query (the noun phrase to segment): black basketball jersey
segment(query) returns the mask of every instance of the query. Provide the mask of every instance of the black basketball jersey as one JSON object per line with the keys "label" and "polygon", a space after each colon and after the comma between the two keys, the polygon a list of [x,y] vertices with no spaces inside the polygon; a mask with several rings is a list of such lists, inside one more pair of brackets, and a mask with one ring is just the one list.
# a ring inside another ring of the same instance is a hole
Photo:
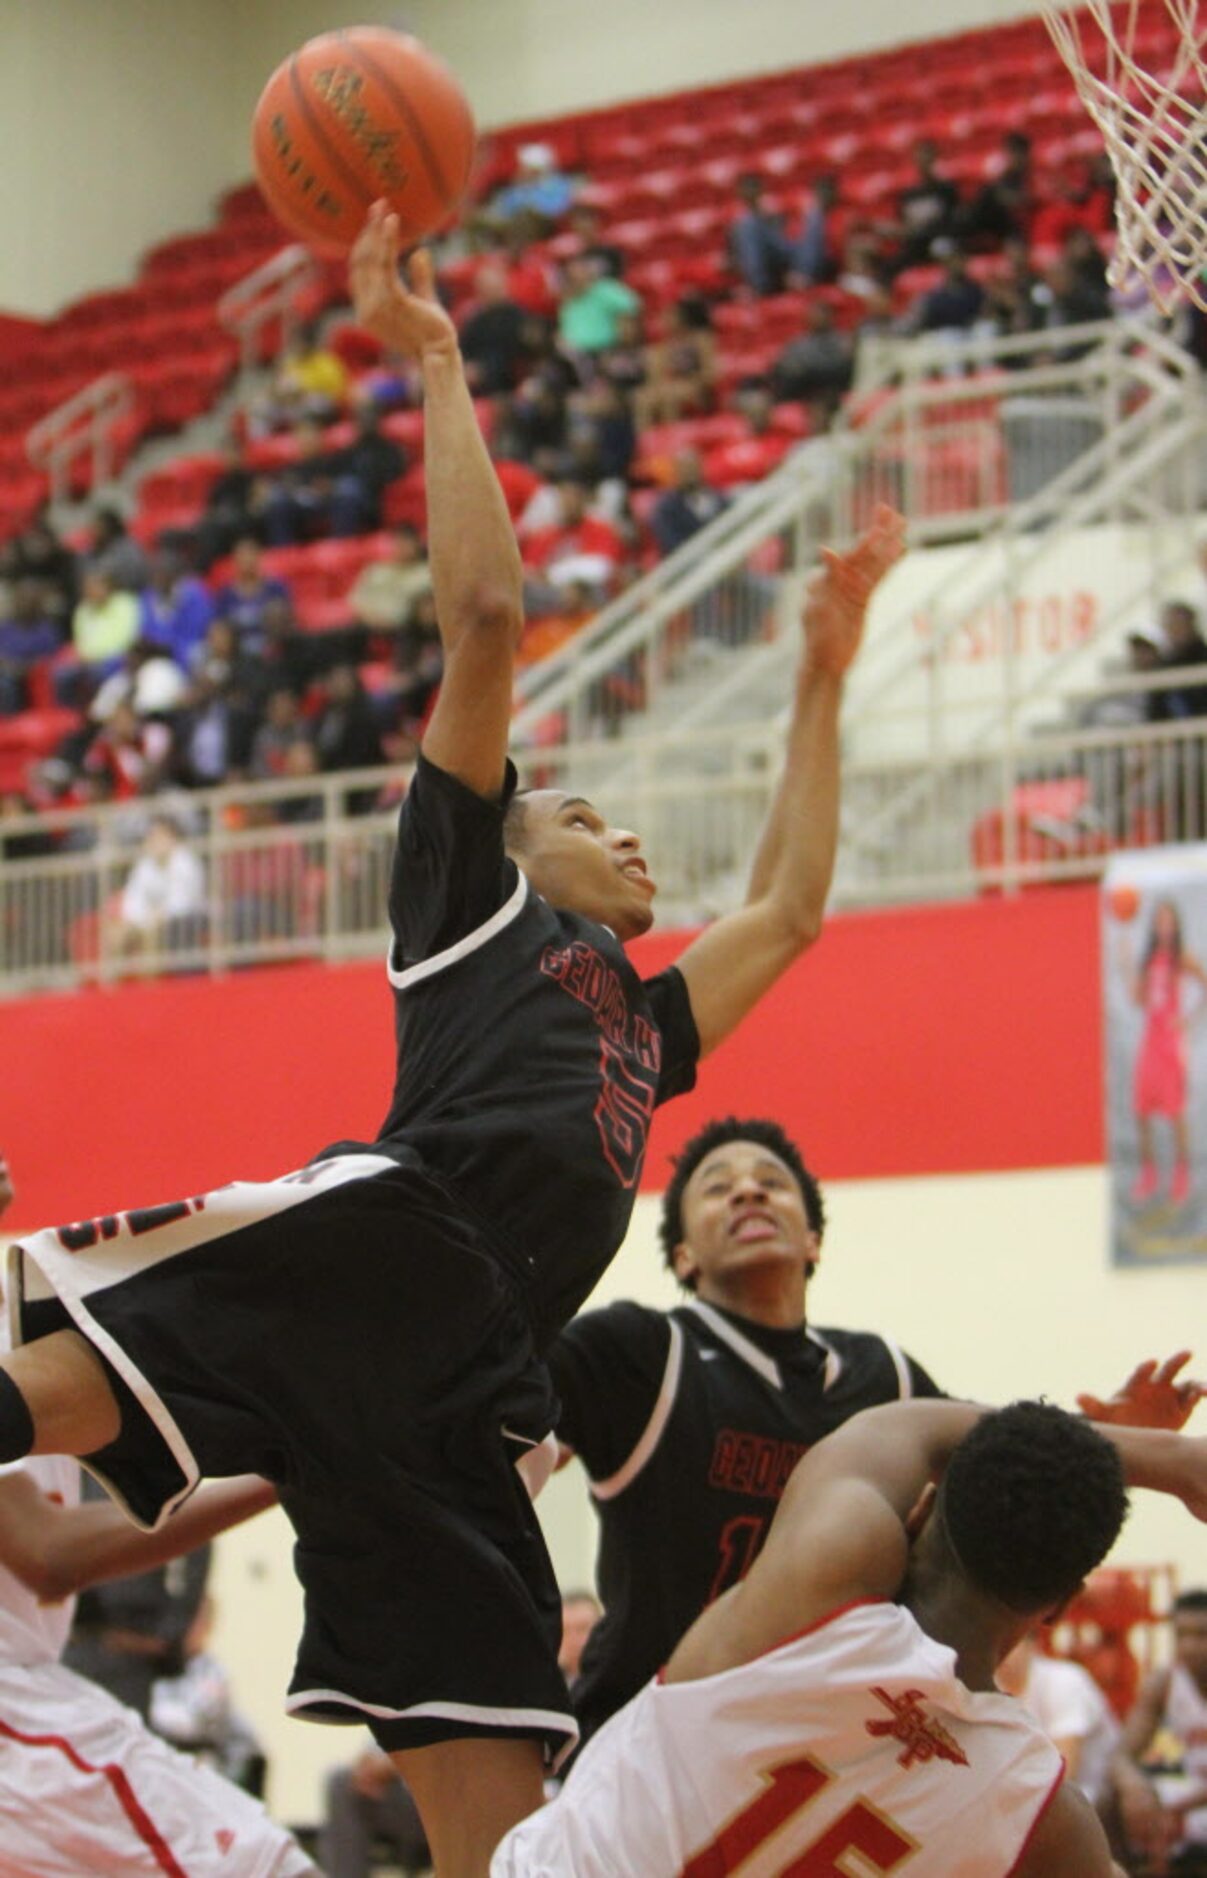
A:
{"label": "black basketball jersey", "polygon": [[501,802],[490,803],[421,757],[401,814],[389,903],[394,936],[388,967],[395,1000],[397,1063],[394,1096],[377,1145],[417,1152],[425,1168],[475,1215],[507,1264],[530,1281],[530,1307],[542,1340],[568,1320],[614,1255],[628,1227],[655,1105],[693,1086],[699,1045],[684,981],[675,967],[643,982],[609,929],[545,903],[503,851],[503,815],[516,780],[511,766]]}
{"label": "black basketball jersey", "polygon": [[873,1334],[830,1329],[770,1330],[694,1300],[666,1314],[626,1302],[581,1316],[555,1341],[548,1360],[563,1407],[558,1435],[576,1450],[587,1471],[600,1526],[596,1579],[605,1614],[590,1638],[573,1695],[585,1739],[654,1676],[702,1609],[745,1574],[759,1551],[787,1478],[805,1451],[863,1408],[909,1397],[941,1393],[923,1369],[886,1339]]}

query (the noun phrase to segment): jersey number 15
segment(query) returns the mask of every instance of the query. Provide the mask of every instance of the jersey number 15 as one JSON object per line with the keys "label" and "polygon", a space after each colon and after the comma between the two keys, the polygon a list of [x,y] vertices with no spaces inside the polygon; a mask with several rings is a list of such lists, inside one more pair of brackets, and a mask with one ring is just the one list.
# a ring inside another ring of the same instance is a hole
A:
{"label": "jersey number 15", "polygon": [[[804,1756],[770,1770],[762,1794],[732,1818],[719,1834],[684,1866],[679,1878],[723,1878],[737,1871],[771,1837],[799,1813],[803,1813],[836,1776],[812,1757]],[[872,1873],[894,1873],[918,1848],[917,1843],[868,1801],[857,1798],[829,1827],[777,1869],[777,1878],[845,1878],[852,1868],[841,1861],[848,1853],[858,1853]]]}

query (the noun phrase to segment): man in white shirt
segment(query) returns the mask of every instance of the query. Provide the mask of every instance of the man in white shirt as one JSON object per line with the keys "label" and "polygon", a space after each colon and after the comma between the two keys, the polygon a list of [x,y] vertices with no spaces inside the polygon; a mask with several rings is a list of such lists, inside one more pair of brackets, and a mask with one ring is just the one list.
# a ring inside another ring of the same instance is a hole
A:
{"label": "man in white shirt", "polygon": [[1108,1796],[1110,1767],[1122,1730],[1095,1680],[1080,1664],[1043,1653],[1034,1634],[1025,1638],[998,1668],[998,1686],[1024,1703],[1063,1757],[1067,1776],[1097,1808]]}
{"label": "man in white shirt", "polygon": [[124,954],[197,943],[206,909],[206,879],[201,859],[187,846],[173,817],[159,813],[151,822],[140,854],[122,890],[116,944]]}

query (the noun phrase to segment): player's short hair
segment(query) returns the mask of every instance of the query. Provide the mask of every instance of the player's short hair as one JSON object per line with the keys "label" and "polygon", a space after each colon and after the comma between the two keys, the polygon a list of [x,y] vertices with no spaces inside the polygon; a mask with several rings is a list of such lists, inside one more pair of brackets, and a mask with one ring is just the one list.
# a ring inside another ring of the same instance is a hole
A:
{"label": "player's short hair", "polygon": [[825,1209],[820,1185],[806,1165],[796,1144],[776,1122],[768,1119],[730,1116],[711,1121],[687,1142],[673,1164],[673,1174],[664,1194],[659,1231],[665,1262],[673,1270],[675,1248],[683,1238],[682,1201],[687,1184],[702,1161],[717,1148],[733,1141],[750,1141],[768,1149],[790,1169],[800,1189],[810,1229],[822,1240],[825,1229]]}
{"label": "player's short hair", "polygon": [[1110,1549],[1126,1517],[1128,1505],[1121,1462],[1115,1447],[1087,1421],[1044,1402],[1023,1401],[986,1415],[954,1451],[941,1484],[937,1513],[959,1564],[974,1586],[1015,1612],[1040,1615],[1067,1600]]}
{"label": "player's short hair", "polygon": [[526,824],[527,798],[532,794],[533,790],[517,789],[512,795],[504,812],[503,829],[504,848],[507,853],[521,852],[526,844]]}
{"label": "player's short hair", "polygon": [[1173,1602],[1172,1611],[1174,1616],[1184,1613],[1197,1614],[1207,1612],[1207,1589],[1192,1588],[1179,1594]]}

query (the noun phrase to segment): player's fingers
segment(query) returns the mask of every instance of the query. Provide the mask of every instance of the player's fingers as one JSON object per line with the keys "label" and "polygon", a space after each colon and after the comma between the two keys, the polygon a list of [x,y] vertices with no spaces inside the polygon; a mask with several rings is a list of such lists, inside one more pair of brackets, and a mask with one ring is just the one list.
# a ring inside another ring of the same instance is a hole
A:
{"label": "player's fingers", "polygon": [[1178,1373],[1191,1358],[1192,1353],[1189,1348],[1175,1353],[1154,1368],[1153,1380],[1158,1383],[1172,1383]]}
{"label": "player's fingers", "polygon": [[410,289],[417,297],[433,303],[436,301],[435,272],[430,251],[425,248],[419,248],[408,259],[407,270]]}
{"label": "player's fingers", "polygon": [[1078,1407],[1087,1418],[1094,1419],[1101,1418],[1106,1410],[1106,1404],[1100,1399],[1090,1393],[1082,1393],[1077,1395],[1075,1399]]}

